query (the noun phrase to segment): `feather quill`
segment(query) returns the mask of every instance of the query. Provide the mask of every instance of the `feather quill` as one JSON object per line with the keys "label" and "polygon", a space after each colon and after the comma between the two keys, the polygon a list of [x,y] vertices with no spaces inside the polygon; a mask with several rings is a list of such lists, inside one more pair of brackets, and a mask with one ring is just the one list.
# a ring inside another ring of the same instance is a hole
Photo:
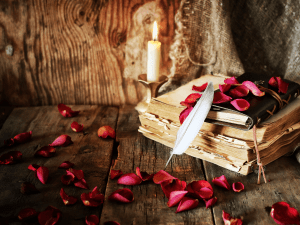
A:
{"label": "feather quill", "polygon": [[194,107],[193,109],[180,127],[177,133],[174,147],[168,160],[165,167],[166,168],[173,155],[173,154],[180,155],[184,153],[190,145],[198,133],[202,126],[206,118],[208,113],[210,110],[213,101],[214,95],[214,91],[213,84],[214,83],[210,82],[209,83],[201,97]]}

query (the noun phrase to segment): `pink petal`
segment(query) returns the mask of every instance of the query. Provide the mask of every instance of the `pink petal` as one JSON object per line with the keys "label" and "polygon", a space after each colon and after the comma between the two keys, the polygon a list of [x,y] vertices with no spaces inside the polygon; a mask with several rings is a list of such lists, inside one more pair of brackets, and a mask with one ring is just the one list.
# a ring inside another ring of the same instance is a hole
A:
{"label": "pink petal", "polygon": [[161,187],[163,191],[167,198],[171,197],[170,196],[170,193],[174,191],[181,191],[185,190],[186,186],[186,182],[185,181],[181,181],[178,179],[176,179],[171,182],[170,181],[172,180],[168,180],[161,183]]}
{"label": "pink petal", "polygon": [[242,85],[236,87],[235,88],[230,90],[229,93],[229,95],[233,98],[239,98],[247,96],[249,92],[249,90],[246,86]]}
{"label": "pink petal", "polygon": [[54,140],[52,144],[49,144],[49,146],[54,146],[52,147],[60,146],[64,147],[69,145],[73,143],[70,136],[66,135],[62,135],[60,136]]}
{"label": "pink petal", "polygon": [[41,148],[35,153],[35,156],[39,156],[46,157],[46,158],[53,157],[55,155],[56,151],[54,147],[50,146],[45,146]]}
{"label": "pink petal", "polygon": [[89,193],[90,198],[97,201],[104,201],[104,197],[97,188],[97,187],[98,186],[94,187],[93,191]]}
{"label": "pink petal", "polygon": [[253,82],[249,81],[244,81],[242,84],[248,88],[251,92],[253,95],[258,96],[264,96],[265,94],[266,93],[259,90],[259,89]]}
{"label": "pink petal", "polygon": [[204,83],[203,85],[199,86],[197,86],[193,85],[192,90],[200,92],[203,92],[206,88],[208,84],[208,82]]}
{"label": "pink petal", "polygon": [[4,154],[0,156],[0,165],[3,164],[3,165],[14,164],[20,162],[22,158],[22,153],[19,151],[9,151],[11,152],[4,153]]}
{"label": "pink petal", "polygon": [[103,225],[119,225],[121,224],[115,221],[107,221],[106,223],[105,221]]}
{"label": "pink petal", "polygon": [[39,166],[35,164],[32,164],[28,166],[28,169],[34,171],[34,172],[41,166]]}
{"label": "pink petal", "polygon": [[99,220],[98,216],[94,215],[89,215],[88,217],[87,215],[85,219],[86,225],[97,225],[99,224]]}
{"label": "pink petal", "polygon": [[223,84],[221,85],[220,83],[219,88],[222,93],[228,92],[227,91],[231,88],[231,84]]}
{"label": "pink petal", "polygon": [[82,170],[78,170],[71,168],[70,167],[67,171],[67,174],[71,173],[72,174],[79,180],[84,179],[84,174]]}
{"label": "pink petal", "polygon": [[224,103],[230,101],[232,98],[221,92],[214,92],[214,96],[213,103],[216,104]]}
{"label": "pink petal", "polygon": [[278,90],[279,88],[278,92],[280,93],[284,93],[283,94],[287,93],[288,88],[289,84],[290,83],[287,83],[280,78],[281,77],[276,77],[278,84]]}
{"label": "pink petal", "polygon": [[103,204],[104,200],[104,197],[101,193],[102,198],[94,199],[96,198],[91,198],[90,194],[88,193],[82,193],[81,195],[81,199],[84,205],[87,206],[93,207],[97,207]]}
{"label": "pink petal", "polygon": [[270,85],[273,87],[277,88],[278,87],[278,83],[276,77],[271,77],[268,83]]}
{"label": "pink petal", "polygon": [[62,115],[65,117],[73,117],[78,115],[80,111],[74,111],[69,107],[68,107],[65,105],[61,103],[59,104],[58,105],[58,110],[61,114]]}
{"label": "pink petal", "polygon": [[223,220],[226,225],[242,225],[242,221],[241,219],[233,218],[229,215],[231,214],[229,214],[223,210],[222,212],[222,216]]}
{"label": "pink petal", "polygon": [[188,192],[189,191],[174,191],[170,193],[170,195],[168,203],[167,202],[168,207],[172,207],[178,204]]}
{"label": "pink petal", "polygon": [[243,99],[236,99],[230,102],[230,104],[236,109],[240,111],[246,111],[248,108],[249,110],[250,104],[247,100]]}
{"label": "pink petal", "polygon": [[188,183],[187,189],[189,193],[190,193],[197,198],[210,199],[213,195],[213,189],[209,182],[208,182],[204,180],[200,180],[198,181],[194,181],[189,184]]}
{"label": "pink petal", "polygon": [[73,167],[74,165],[74,164],[68,161],[64,161],[58,168],[68,169]]}
{"label": "pink petal", "polygon": [[108,198],[109,200],[121,202],[125,203],[129,203],[133,201],[134,199],[134,198],[133,194],[131,190],[126,188],[122,188],[124,189],[120,189],[113,192]]}
{"label": "pink petal", "polygon": [[140,177],[133,173],[127,173],[129,174],[125,174],[120,177],[117,182],[118,184],[129,185],[139,185],[142,181],[142,179]]}
{"label": "pink petal", "polygon": [[22,209],[19,213],[18,216],[19,220],[23,221],[29,219],[30,219],[37,216],[38,215],[38,211],[37,213],[36,210],[32,208],[24,208],[26,209]]}
{"label": "pink petal", "polygon": [[122,174],[123,176],[123,172],[120,170],[111,170],[110,176],[110,180],[111,178],[112,180],[116,178],[119,178]]}
{"label": "pink petal", "polygon": [[234,85],[235,84],[239,84],[239,83],[235,77],[231,77],[224,80],[224,82],[225,84],[229,84]]}
{"label": "pink petal", "polygon": [[89,189],[89,188],[85,180],[86,179],[82,179],[80,180],[74,181],[74,186],[84,189]]}
{"label": "pink petal", "polygon": [[61,213],[58,209],[52,206],[48,206],[45,211],[41,212],[38,216],[39,224],[42,225],[55,225],[58,221],[60,219]]}
{"label": "pink petal", "polygon": [[40,166],[37,170],[36,173],[37,171],[37,176],[40,181],[42,182],[40,183],[46,184],[49,174],[49,171],[47,167]]}
{"label": "pink petal", "polygon": [[192,111],[193,107],[187,107],[189,108],[185,108],[180,114],[179,118],[181,125],[184,121],[188,116],[191,111]]}
{"label": "pink petal", "polygon": [[228,190],[232,189],[231,188],[225,176],[223,174],[222,176],[214,178],[212,181],[214,184],[224,188]]}
{"label": "pink petal", "polygon": [[103,126],[99,128],[98,131],[98,137],[107,138],[108,136],[112,138],[115,138],[116,137],[116,133],[115,133],[114,129],[109,126]]}
{"label": "pink petal", "polygon": [[170,174],[163,170],[161,170],[155,174],[153,178],[153,182],[157,184],[161,184],[163,182],[168,181],[172,181],[174,179],[178,179],[174,177],[170,175]]}
{"label": "pink petal", "polygon": [[60,195],[62,199],[64,204],[67,205],[72,205],[76,203],[77,202],[77,198],[76,198],[72,196],[68,196],[65,192],[63,188],[61,188],[60,193]]}
{"label": "pink petal", "polygon": [[83,129],[83,125],[78,124],[78,122],[74,121],[73,123],[72,121],[71,128],[74,132],[81,132]]}
{"label": "pink petal", "polygon": [[136,168],[136,173],[142,180],[143,181],[151,180],[153,178],[154,174],[151,174],[151,175],[146,172],[141,172],[139,167]]}
{"label": "pink petal", "polygon": [[32,133],[32,131],[30,131],[28,132],[22,133],[17,135],[14,137],[14,141],[17,143],[22,143],[26,142],[31,139]]}
{"label": "pink petal", "polygon": [[217,197],[214,197],[208,200],[206,200],[204,199],[206,206],[206,208],[212,207],[216,202],[217,201]]}
{"label": "pink petal", "polygon": [[176,213],[189,210],[193,209],[197,207],[199,203],[198,199],[188,198],[190,197],[184,197],[180,202],[180,203],[176,211]]}
{"label": "pink petal", "polygon": [[10,139],[4,140],[4,145],[8,147],[12,146],[14,143],[14,139],[12,138],[8,138]]}
{"label": "pink petal", "polygon": [[288,203],[284,202],[278,202],[274,204],[273,203],[270,214],[271,216],[277,224],[283,225],[292,224],[300,224],[300,219],[298,211],[295,208],[291,207],[290,206]]}
{"label": "pink petal", "polygon": [[244,185],[240,182],[235,182],[237,183],[233,183],[232,186],[233,190],[236,192],[240,192],[244,190]]}

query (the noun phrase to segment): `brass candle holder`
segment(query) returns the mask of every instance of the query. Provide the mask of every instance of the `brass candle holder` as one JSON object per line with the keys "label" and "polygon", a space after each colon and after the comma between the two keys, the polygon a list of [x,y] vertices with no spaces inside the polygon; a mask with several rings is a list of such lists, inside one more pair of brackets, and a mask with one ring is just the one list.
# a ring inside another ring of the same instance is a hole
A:
{"label": "brass candle holder", "polygon": [[168,81],[168,77],[164,75],[162,75],[160,76],[158,81],[154,82],[148,82],[147,79],[147,74],[142,74],[138,76],[138,81],[143,84],[146,88],[146,100],[143,101],[139,103],[138,104],[135,108],[140,114],[144,113],[146,110],[151,99],[157,97],[158,91],[161,86]]}

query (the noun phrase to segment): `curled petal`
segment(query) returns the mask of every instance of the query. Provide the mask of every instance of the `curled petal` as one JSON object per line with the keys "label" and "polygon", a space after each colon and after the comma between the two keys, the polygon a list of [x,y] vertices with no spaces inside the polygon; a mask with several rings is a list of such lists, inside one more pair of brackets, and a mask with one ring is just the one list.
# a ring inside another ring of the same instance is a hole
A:
{"label": "curled petal", "polygon": [[151,175],[146,172],[141,172],[139,167],[136,168],[136,173],[142,180],[143,181],[151,180],[153,178],[154,174],[151,174]]}
{"label": "curled petal", "polygon": [[183,198],[188,192],[189,191],[174,191],[170,193],[170,197],[168,203],[167,202],[168,207],[172,207],[177,205]]}
{"label": "curled petal", "polygon": [[104,203],[104,197],[97,189],[97,185],[93,190],[92,192],[86,193],[82,193],[81,195],[81,199],[84,205],[86,206],[97,207]]}
{"label": "curled petal", "polygon": [[123,172],[120,170],[111,170],[110,176],[110,180],[111,178],[112,180],[116,178],[119,178],[122,174],[123,176]]}
{"label": "curled petal", "polygon": [[170,181],[170,180],[165,181],[161,183],[161,187],[163,191],[167,198],[171,197],[170,196],[170,193],[174,191],[183,191],[186,187],[186,183],[185,181],[181,181],[178,179],[176,179],[171,182]]}
{"label": "curled petal", "polygon": [[83,129],[83,125],[78,124],[78,122],[74,121],[73,123],[72,121],[71,128],[74,132],[81,132]]}
{"label": "curled petal", "polygon": [[78,170],[71,168],[70,168],[67,170],[67,174],[72,174],[79,180],[84,179],[84,174],[82,170]]}
{"label": "curled petal", "polygon": [[225,176],[223,174],[222,176],[214,178],[212,181],[214,184],[224,188],[228,190],[232,189],[231,188]]}
{"label": "curled petal", "polygon": [[69,107],[68,107],[64,104],[60,103],[59,105],[58,103],[58,110],[61,114],[62,115],[65,117],[73,117],[78,115],[80,111],[74,111]]}
{"label": "curled petal", "polygon": [[18,216],[19,220],[23,221],[29,219],[36,217],[38,214],[38,213],[35,209],[31,208],[24,208],[26,209],[22,209],[19,213]]}
{"label": "curled petal", "polygon": [[197,93],[193,93],[189,95],[188,95],[185,100],[184,102],[188,103],[193,104],[195,105],[197,101],[202,95],[202,94]]}
{"label": "curled petal", "polygon": [[11,152],[4,153],[4,154],[0,156],[0,166],[1,164],[5,165],[14,164],[20,162],[22,158],[22,153],[19,151],[9,151]]}
{"label": "curled petal", "polygon": [[39,193],[39,192],[34,185],[28,182],[25,182],[21,184],[21,193],[24,194],[34,194]]}
{"label": "curled petal", "polygon": [[184,109],[180,114],[179,118],[181,125],[184,121],[188,116],[191,111],[192,111],[193,107],[188,107]]}
{"label": "curled petal", "polygon": [[193,209],[197,207],[199,203],[198,199],[188,198],[190,197],[184,197],[180,202],[178,207],[176,211],[176,213],[189,210]]}
{"label": "curled petal", "polygon": [[80,180],[74,181],[74,186],[84,189],[89,189],[89,188],[85,180],[86,179],[82,179]]}
{"label": "curled petal", "polygon": [[232,85],[239,84],[239,83],[235,77],[231,77],[224,80],[225,85],[226,84],[231,84]]}
{"label": "curled petal", "polygon": [[264,96],[265,94],[265,92],[263,92],[260,90],[259,89],[253,82],[249,81],[244,81],[242,84],[248,88],[251,92],[253,95],[258,96]]}
{"label": "curled petal", "polygon": [[89,193],[90,198],[95,200],[98,201],[103,201],[104,199],[104,197],[97,188],[97,186],[92,190],[93,191]]}
{"label": "curled petal", "polygon": [[105,221],[103,225],[119,225],[121,224],[115,221],[106,221],[106,223]]}
{"label": "curled petal", "polygon": [[14,143],[14,139],[12,138],[8,138],[10,139],[4,140],[4,145],[8,147],[12,146]]}
{"label": "curled petal", "polygon": [[204,199],[206,206],[206,208],[212,207],[216,202],[217,201],[217,197],[213,197],[213,198],[206,200]]}
{"label": "curled petal", "polygon": [[240,192],[244,190],[244,185],[240,182],[235,182],[237,183],[233,183],[232,186],[233,190],[236,192]]}
{"label": "curled petal", "polygon": [[270,214],[271,216],[277,224],[283,225],[292,224],[300,224],[300,219],[298,211],[295,208],[291,207],[290,206],[288,203],[284,202],[278,202],[274,204],[273,203]]}
{"label": "curled petal", "polygon": [[221,92],[214,92],[214,96],[213,103],[215,104],[224,103],[230,101],[232,98]]}
{"label": "curled petal", "polygon": [[157,184],[161,184],[163,182],[168,181],[172,181],[174,179],[178,179],[174,177],[170,175],[170,174],[163,170],[161,170],[155,174],[153,178],[153,182]]}
{"label": "curled petal", "polygon": [[118,184],[129,185],[139,185],[142,181],[142,179],[140,177],[133,173],[127,173],[129,174],[125,174],[120,177],[117,182]]}
{"label": "curled petal", "polygon": [[249,90],[246,86],[242,85],[236,87],[235,88],[230,90],[229,93],[229,95],[233,98],[239,98],[247,96],[249,92]]}
{"label": "curled petal", "polygon": [[230,102],[230,104],[236,109],[240,111],[245,111],[250,107],[250,103],[247,100],[243,99],[236,99]]}
{"label": "curled petal", "polygon": [[39,166],[36,164],[32,164],[28,166],[28,169],[34,171],[34,172],[41,166]]}
{"label": "curled petal", "polygon": [[44,146],[35,153],[35,156],[40,156],[50,158],[48,157],[53,157],[55,155],[56,151],[54,147],[50,146]]}
{"label": "curled petal", "polygon": [[37,171],[37,176],[40,181],[42,182],[40,183],[46,184],[49,174],[49,171],[47,167],[40,166],[37,170],[36,173]]}
{"label": "curled petal", "polygon": [[268,83],[270,85],[273,87],[277,88],[278,87],[278,83],[276,77],[271,77]]}
{"label": "curled petal", "polygon": [[64,204],[67,205],[72,205],[76,203],[77,202],[77,198],[76,198],[72,196],[68,196],[65,192],[63,188],[61,188],[60,193],[60,195],[62,199]]}
{"label": "curled petal", "polygon": [[278,90],[279,88],[278,92],[281,93],[285,94],[287,92],[289,84],[284,81],[279,77],[276,77],[278,84]]}
{"label": "curled petal", "polygon": [[192,90],[200,92],[203,92],[206,88],[208,84],[208,82],[204,83],[203,85],[199,86],[197,86],[193,85]]}
{"label": "curled petal", "polygon": [[85,219],[86,225],[97,225],[99,224],[99,220],[98,216],[94,215],[88,215],[90,216],[86,216]]}
{"label": "curled petal", "polygon": [[224,223],[224,224],[229,225],[242,225],[242,220],[237,218],[233,218],[229,215],[231,214],[229,214],[223,210],[222,212],[222,216]]}
{"label": "curled petal", "polygon": [[56,147],[56,146],[60,146],[64,147],[69,145],[73,143],[70,136],[66,135],[62,135],[60,136],[54,140],[52,144],[49,144],[49,146]]}
{"label": "curled petal", "polygon": [[58,168],[68,169],[73,167],[74,165],[74,164],[68,161],[64,161]]}
{"label": "curled petal", "polygon": [[108,198],[110,200],[119,202],[128,203],[132,202],[134,199],[134,198],[133,194],[131,190],[126,188],[122,188],[124,189],[120,189],[113,192]]}
{"label": "curled petal", "polygon": [[28,131],[30,132],[25,132],[17,135],[14,137],[14,141],[17,143],[22,143],[26,142],[31,139],[32,133],[32,131]]}
{"label": "curled petal", "polygon": [[231,84],[223,84],[221,85],[220,83],[219,88],[222,93],[228,92],[227,91],[231,88]]}
{"label": "curled petal", "polygon": [[61,216],[61,211],[56,208],[52,206],[48,206],[45,211],[41,212],[38,216],[39,224],[42,225],[55,225],[59,220]]}
{"label": "curled petal", "polygon": [[98,131],[98,137],[107,138],[108,136],[112,138],[115,138],[116,136],[114,129],[109,126],[103,126],[99,128]]}
{"label": "curled petal", "polygon": [[63,175],[61,178],[61,182],[65,185],[70,185],[74,180],[74,176],[68,175]]}
{"label": "curled petal", "polygon": [[208,182],[204,180],[200,180],[198,181],[194,181],[188,184],[187,189],[189,193],[190,193],[197,198],[209,199],[212,197],[213,193],[213,189],[209,182]]}

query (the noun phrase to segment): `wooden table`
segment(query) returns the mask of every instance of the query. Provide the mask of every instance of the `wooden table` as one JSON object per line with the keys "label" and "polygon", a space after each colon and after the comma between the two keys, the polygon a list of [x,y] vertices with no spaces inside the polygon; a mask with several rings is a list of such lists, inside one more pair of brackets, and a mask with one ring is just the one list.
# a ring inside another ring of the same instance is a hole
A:
{"label": "wooden table", "polygon": [[[149,173],[155,173],[163,169],[170,152],[169,148],[146,138],[137,131],[139,124],[138,115],[133,106],[115,107],[89,106],[71,106],[73,110],[81,110],[80,114],[73,118],[63,118],[54,105],[45,107],[15,108],[1,108],[0,117],[1,127],[0,142],[21,132],[32,131],[32,138],[30,142],[8,148],[1,146],[0,154],[13,150],[18,150],[22,152],[23,158],[22,162],[14,165],[0,165],[0,217],[12,224],[22,224],[17,217],[19,211],[24,208],[30,207],[42,212],[49,204],[63,211],[59,224],[84,224],[85,216],[95,214],[100,217],[100,224],[112,220],[117,221],[121,224],[214,224],[219,225],[224,224],[222,218],[222,209],[234,216],[243,218],[244,224],[275,224],[269,213],[271,205],[280,201],[286,201],[300,212],[300,166],[294,157],[283,157],[267,166],[266,173],[268,184],[256,185],[257,173],[243,176],[207,162],[186,155],[174,156],[166,171],[172,175],[188,183],[195,180],[207,180],[213,185],[214,194],[218,199],[216,205],[209,209],[205,208],[204,202],[200,202],[196,209],[175,214],[176,207],[171,208],[167,206],[168,199],[164,196],[160,186],[150,182],[143,183],[137,186],[128,186],[118,185],[116,180],[110,180],[109,175],[110,169],[120,169],[125,173],[135,172],[136,166]],[[57,168],[65,159],[75,164],[75,169],[82,169],[90,190],[86,190],[71,186],[62,185],[60,178],[66,171]],[[58,147],[55,157],[50,158],[34,158],[35,151],[41,147],[50,143],[61,134],[68,134],[72,139],[74,143],[66,147]],[[104,206],[93,208],[84,206],[80,199],[81,193],[86,193],[92,190],[96,185],[105,196]],[[239,181],[245,185],[245,191],[238,193],[223,189],[212,184],[212,178],[225,174],[230,184]],[[134,202],[127,204],[112,202],[107,199],[112,192],[123,187],[131,189],[134,195]],[[48,181],[44,186],[27,167],[33,163],[48,167],[50,172]],[[97,136],[97,129],[104,125],[109,125],[116,130],[116,139],[102,139]],[[78,198],[78,202],[72,206],[65,206],[60,198],[59,191],[63,187],[67,194],[72,195]],[[23,195],[20,191],[21,183],[27,181],[36,186],[40,193],[31,195]],[[76,133],[71,130],[70,125],[74,120],[84,125],[84,132]]]}

